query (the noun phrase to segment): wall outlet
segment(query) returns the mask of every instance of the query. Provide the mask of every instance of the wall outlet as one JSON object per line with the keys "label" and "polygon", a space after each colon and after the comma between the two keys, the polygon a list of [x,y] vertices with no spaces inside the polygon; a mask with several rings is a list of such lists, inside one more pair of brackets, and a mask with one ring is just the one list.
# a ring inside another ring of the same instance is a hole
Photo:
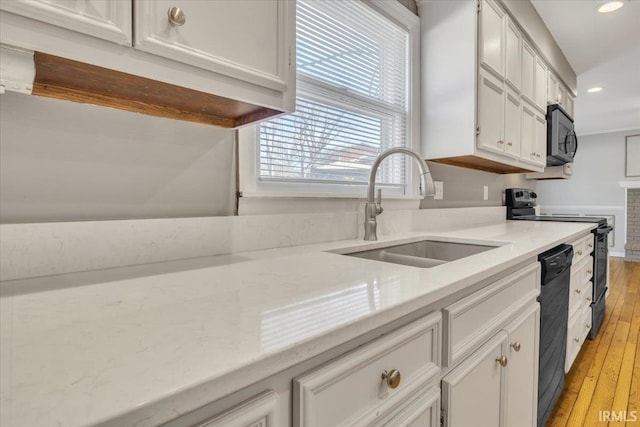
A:
{"label": "wall outlet", "polygon": [[441,181],[434,181],[435,189],[434,201],[435,200],[442,200],[443,198],[443,182]]}
{"label": "wall outlet", "polygon": [[484,187],[483,194],[483,200],[488,200],[488,195],[489,191],[488,186],[485,185]]}

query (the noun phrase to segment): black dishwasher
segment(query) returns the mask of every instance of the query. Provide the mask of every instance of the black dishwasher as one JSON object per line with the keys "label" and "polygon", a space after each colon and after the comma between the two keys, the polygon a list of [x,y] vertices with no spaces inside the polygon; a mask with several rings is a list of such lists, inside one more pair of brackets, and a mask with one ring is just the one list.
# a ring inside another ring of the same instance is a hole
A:
{"label": "black dishwasher", "polygon": [[540,254],[538,259],[541,264],[542,270],[541,290],[539,299],[541,311],[540,318],[539,363],[538,396],[538,427],[544,426],[550,415],[563,389],[565,377],[564,367],[565,367],[570,273],[571,264],[573,257],[573,250],[572,246],[564,244]]}

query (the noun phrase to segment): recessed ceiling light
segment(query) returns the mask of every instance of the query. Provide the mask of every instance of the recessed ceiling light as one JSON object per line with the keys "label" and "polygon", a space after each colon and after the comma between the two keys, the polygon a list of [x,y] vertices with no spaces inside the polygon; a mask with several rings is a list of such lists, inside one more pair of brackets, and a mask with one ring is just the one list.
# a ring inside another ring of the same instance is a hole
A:
{"label": "recessed ceiling light", "polygon": [[592,93],[599,92],[603,90],[603,88],[601,87],[595,87],[588,89],[587,92]]}
{"label": "recessed ceiling light", "polygon": [[608,2],[604,3],[598,7],[598,12],[603,13],[607,13],[615,11],[623,7],[624,3],[621,1],[606,1]]}

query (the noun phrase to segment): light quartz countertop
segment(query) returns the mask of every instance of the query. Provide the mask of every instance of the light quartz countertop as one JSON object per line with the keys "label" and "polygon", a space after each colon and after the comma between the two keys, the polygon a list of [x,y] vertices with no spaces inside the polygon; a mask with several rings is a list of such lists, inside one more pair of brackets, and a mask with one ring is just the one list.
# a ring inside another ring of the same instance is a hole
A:
{"label": "light quartz countertop", "polygon": [[[595,224],[516,221],[439,233],[412,232],[387,236],[376,242],[350,240],[219,256],[174,268],[150,265],[124,270],[110,270],[54,276],[4,283],[0,300],[0,346],[1,426],[81,426],[90,425],[147,426],[160,424],[313,357],[525,261],[534,261],[536,255],[561,243],[568,242],[594,228]],[[503,245],[488,251],[426,270],[325,252],[354,247],[365,249],[424,239],[430,237]]]}

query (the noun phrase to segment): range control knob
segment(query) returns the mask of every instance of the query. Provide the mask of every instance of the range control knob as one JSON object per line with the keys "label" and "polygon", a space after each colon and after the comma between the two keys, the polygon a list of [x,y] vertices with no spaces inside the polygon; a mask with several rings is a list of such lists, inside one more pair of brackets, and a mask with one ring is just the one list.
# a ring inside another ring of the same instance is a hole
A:
{"label": "range control knob", "polygon": [[530,195],[531,198],[536,199],[537,197],[537,193],[533,192],[531,192]]}

